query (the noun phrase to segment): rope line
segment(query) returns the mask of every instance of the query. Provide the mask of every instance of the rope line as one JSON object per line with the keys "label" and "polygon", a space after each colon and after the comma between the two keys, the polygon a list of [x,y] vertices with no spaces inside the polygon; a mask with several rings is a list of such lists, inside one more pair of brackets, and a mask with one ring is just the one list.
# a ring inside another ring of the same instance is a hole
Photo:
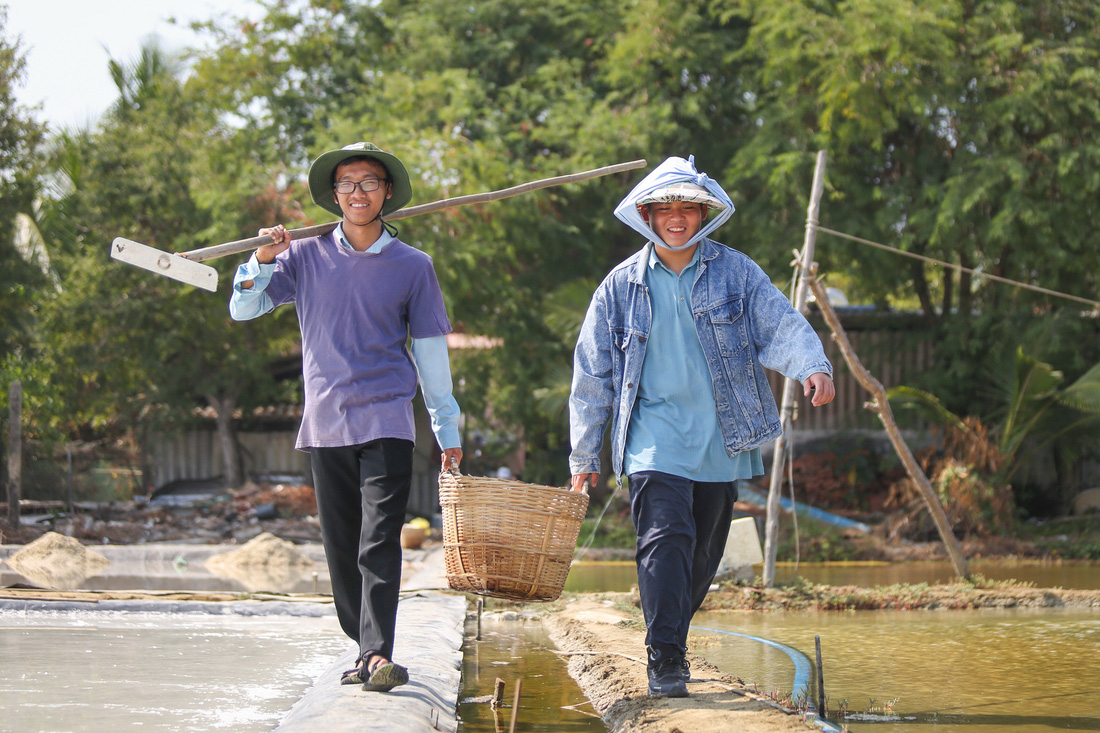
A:
{"label": "rope line", "polygon": [[940,260],[910,252],[827,228],[813,223],[807,223],[815,230],[898,254],[925,262],[967,273],[980,277],[1053,296],[1062,298],[1090,305],[1096,308],[1100,308],[1100,302],[1022,282],[994,275]]}
{"label": "rope line", "polygon": [[597,531],[603,519],[605,514],[621,487],[617,480],[615,487],[611,494],[608,498],[595,523],[587,541],[581,546],[579,551],[574,558],[574,561],[580,561],[590,548],[594,540]]}

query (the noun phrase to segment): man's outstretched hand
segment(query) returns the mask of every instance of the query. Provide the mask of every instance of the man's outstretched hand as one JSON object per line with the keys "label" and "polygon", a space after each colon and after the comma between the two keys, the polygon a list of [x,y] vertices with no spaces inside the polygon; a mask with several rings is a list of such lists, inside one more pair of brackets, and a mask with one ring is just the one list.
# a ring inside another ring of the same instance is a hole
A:
{"label": "man's outstretched hand", "polygon": [[803,384],[804,388],[804,396],[809,396],[813,391],[812,405],[816,407],[829,403],[835,398],[835,387],[833,381],[829,375],[819,372],[809,376]]}

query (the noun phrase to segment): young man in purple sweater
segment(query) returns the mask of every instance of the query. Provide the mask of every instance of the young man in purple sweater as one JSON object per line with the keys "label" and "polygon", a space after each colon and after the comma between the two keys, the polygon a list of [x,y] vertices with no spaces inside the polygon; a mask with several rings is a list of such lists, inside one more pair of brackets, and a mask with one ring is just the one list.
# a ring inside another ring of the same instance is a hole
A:
{"label": "young man in purple sweater", "polygon": [[458,428],[459,410],[454,398],[445,336],[451,329],[430,256],[396,239],[396,230],[381,218],[406,205],[412,197],[408,172],[397,157],[362,141],[321,155],[312,163],[307,180],[314,202],[343,219],[329,235],[292,242],[283,225],[259,230],[275,242],[258,249],[236,274],[230,312],[235,320],[253,319],[285,303],[295,303],[301,330],[305,405],[296,447],[310,453],[323,539],[340,626],[361,648],[355,668],[346,672],[341,682],[383,692],[408,682],[408,670],[392,661],[401,571],[400,531],[404,520],[411,485],[414,430],[412,403],[419,381],[445,467],[462,459]]}

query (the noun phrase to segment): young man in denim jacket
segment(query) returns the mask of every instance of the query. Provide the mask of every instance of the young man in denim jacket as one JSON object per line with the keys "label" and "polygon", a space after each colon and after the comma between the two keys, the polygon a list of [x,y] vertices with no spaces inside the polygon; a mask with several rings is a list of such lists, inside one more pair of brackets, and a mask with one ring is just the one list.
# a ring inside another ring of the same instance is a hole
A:
{"label": "young man in denim jacket", "polygon": [[[813,329],[752,259],[706,237],[731,216],[735,207],[718,183],[695,170],[693,158],[671,157],[642,180],[616,208],[615,215],[649,240],[643,249],[613,269],[594,294],[577,342],[570,406],[572,488],[578,491],[599,478],[599,453],[606,425],[611,421],[611,461],[616,477],[628,475],[631,511],[638,539],[636,556],[642,609],[647,625],[649,695],[656,697],[684,697],[691,674],[685,656],[689,623],[705,597],[722,557],[737,494],[736,481],[764,474],[759,447],[781,434],[780,416],[764,372],[765,366],[801,382],[815,407],[833,400],[832,368]],[[719,212],[707,223],[710,208]]]}

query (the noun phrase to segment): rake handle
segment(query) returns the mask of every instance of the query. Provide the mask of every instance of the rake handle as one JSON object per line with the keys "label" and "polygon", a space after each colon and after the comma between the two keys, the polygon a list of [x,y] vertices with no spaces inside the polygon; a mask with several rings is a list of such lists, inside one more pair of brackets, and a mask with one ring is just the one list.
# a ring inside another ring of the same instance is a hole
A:
{"label": "rake handle", "polygon": [[[570,183],[644,167],[647,162],[643,159],[607,166],[587,171],[538,180],[500,190],[449,198],[399,210],[387,216],[386,221],[393,221],[450,208],[489,202],[507,198],[543,188]],[[269,236],[263,235],[179,253],[181,257],[198,262],[252,250],[275,242]],[[292,241],[324,235],[334,230],[340,222],[331,222],[287,231]]]}

